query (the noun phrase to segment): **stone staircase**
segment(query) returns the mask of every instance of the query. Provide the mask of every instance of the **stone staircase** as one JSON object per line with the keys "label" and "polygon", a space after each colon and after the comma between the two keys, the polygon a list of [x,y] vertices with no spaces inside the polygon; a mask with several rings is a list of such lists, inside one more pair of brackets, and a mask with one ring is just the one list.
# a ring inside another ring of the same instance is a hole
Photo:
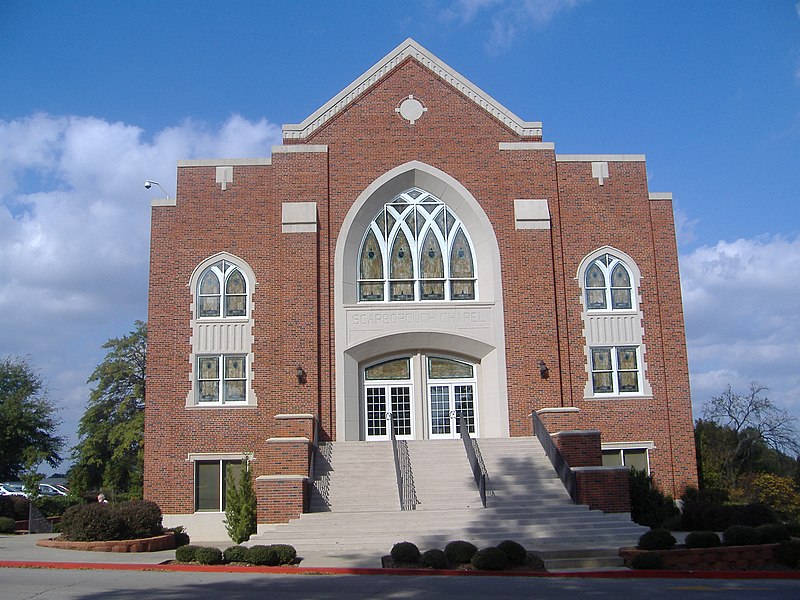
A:
{"label": "stone staircase", "polygon": [[388,553],[395,542],[412,540],[423,551],[434,547],[443,548],[450,540],[465,539],[482,548],[511,538],[543,557],[548,570],[619,567],[623,564],[618,555],[618,547],[635,545],[645,528],[632,523],[628,514],[606,514],[572,502],[537,440],[527,438],[478,439],[481,456],[489,476],[486,509],[482,506],[461,440],[417,440],[407,442],[418,503],[414,511],[400,511],[391,444],[387,442],[338,442],[322,444],[316,457],[316,475],[310,501],[310,512],[287,524],[262,526],[248,544],[287,543],[294,545],[300,553],[313,551],[328,555],[358,555],[373,553],[377,558]]}

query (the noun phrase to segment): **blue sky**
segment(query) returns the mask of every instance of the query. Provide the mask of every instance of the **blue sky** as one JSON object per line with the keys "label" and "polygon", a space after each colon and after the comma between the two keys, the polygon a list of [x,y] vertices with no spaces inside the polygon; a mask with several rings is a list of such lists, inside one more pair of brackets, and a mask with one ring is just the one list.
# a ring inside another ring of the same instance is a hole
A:
{"label": "blue sky", "polygon": [[542,120],[545,140],[555,142],[558,153],[646,153],[650,190],[674,192],[694,402],[697,407],[729,384],[742,392],[753,379],[767,385],[774,401],[800,417],[800,4],[797,0],[666,2],[615,0],[423,0],[399,2],[15,2],[0,0],[0,55],[5,79],[0,89],[0,319],[0,355],[27,355],[49,384],[51,396],[62,406],[63,431],[71,443],[88,395],[86,380],[103,355],[102,342],[131,330],[134,319],[145,319],[150,201],[158,195],[143,188],[144,178],[156,179],[174,196],[177,159],[264,156],[280,141],[280,125],[300,122],[409,36],[525,120]]}

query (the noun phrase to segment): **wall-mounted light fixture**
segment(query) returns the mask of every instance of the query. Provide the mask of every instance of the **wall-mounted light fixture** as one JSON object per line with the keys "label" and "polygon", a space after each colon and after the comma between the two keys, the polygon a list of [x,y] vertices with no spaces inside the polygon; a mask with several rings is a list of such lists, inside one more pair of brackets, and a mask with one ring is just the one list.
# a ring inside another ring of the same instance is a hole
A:
{"label": "wall-mounted light fixture", "polygon": [[549,377],[549,369],[544,361],[545,360],[539,360],[538,365],[540,373],[540,377],[543,379],[548,379]]}
{"label": "wall-mounted light fixture", "polygon": [[298,365],[296,369],[296,374],[297,380],[299,384],[305,384],[307,380],[307,376],[306,372],[303,368],[303,367]]}
{"label": "wall-mounted light fixture", "polygon": [[159,182],[151,180],[145,180],[144,185],[145,189],[150,189],[153,185],[157,186],[166,196],[167,199],[171,199],[169,195],[164,189]]}

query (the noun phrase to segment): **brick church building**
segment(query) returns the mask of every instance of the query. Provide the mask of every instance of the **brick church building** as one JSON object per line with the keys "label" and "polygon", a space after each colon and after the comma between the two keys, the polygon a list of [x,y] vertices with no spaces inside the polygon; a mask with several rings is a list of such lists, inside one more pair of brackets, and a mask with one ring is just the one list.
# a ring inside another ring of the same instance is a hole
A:
{"label": "brick church building", "polygon": [[177,198],[153,201],[148,329],[148,398],[145,422],[145,497],[159,502],[168,524],[180,524],[211,539],[223,539],[225,469],[249,455],[256,480],[259,524],[287,521],[307,509],[314,445],[321,440],[377,442],[389,438],[388,412],[398,439],[442,439],[457,436],[456,416],[463,413],[471,435],[479,439],[533,435],[531,412],[537,412],[550,431],[590,431],[598,434],[597,464],[648,469],[663,490],[677,495],[696,479],[691,403],[671,193],[649,192],[644,155],[557,154],[554,143],[543,140],[542,123],[524,121],[410,38],[299,124],[283,125],[283,143],[265,157],[179,161]]}

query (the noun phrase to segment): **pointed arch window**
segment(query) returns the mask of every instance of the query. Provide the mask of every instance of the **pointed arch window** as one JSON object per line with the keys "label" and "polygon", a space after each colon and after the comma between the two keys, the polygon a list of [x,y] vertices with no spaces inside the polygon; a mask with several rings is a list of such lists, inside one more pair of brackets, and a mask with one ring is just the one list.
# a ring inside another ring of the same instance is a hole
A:
{"label": "pointed arch window", "polygon": [[610,254],[604,254],[592,262],[586,270],[585,275],[585,283],[586,306],[587,310],[629,310],[633,309],[632,277],[626,265],[618,258]]}
{"label": "pointed arch window", "polygon": [[382,208],[367,228],[360,248],[358,276],[360,302],[388,301],[392,302],[460,300],[476,300],[476,281],[474,253],[467,231],[455,214],[438,198],[418,188],[412,188],[400,194]]}
{"label": "pointed arch window", "polygon": [[220,260],[204,270],[199,279],[197,293],[198,317],[203,318],[228,318],[247,317],[247,304],[248,286],[246,277],[236,265],[226,260]]}

